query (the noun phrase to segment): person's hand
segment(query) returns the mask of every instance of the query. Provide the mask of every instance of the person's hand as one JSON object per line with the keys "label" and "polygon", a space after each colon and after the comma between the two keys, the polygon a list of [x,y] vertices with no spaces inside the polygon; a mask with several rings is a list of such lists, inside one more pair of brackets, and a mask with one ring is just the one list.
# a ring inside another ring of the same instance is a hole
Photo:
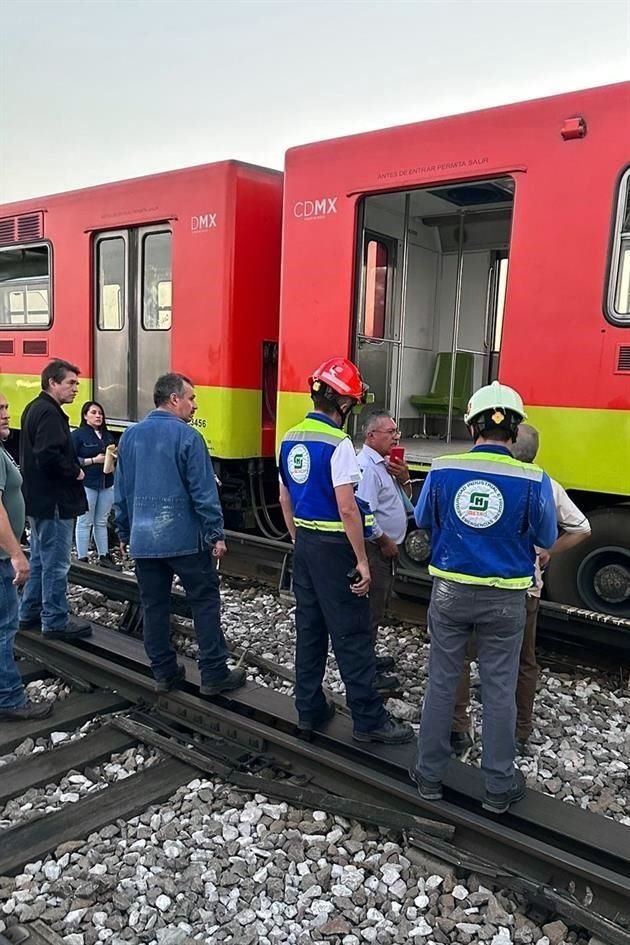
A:
{"label": "person's hand", "polygon": [[91,462],[93,463],[91,464],[104,464],[105,460],[105,453],[103,452],[92,458]]}
{"label": "person's hand", "polygon": [[407,464],[405,461],[401,461],[394,459],[387,459],[386,463],[386,467],[388,471],[401,485],[407,483],[410,478],[409,469]]}
{"label": "person's hand", "polygon": [[550,551],[545,549],[541,549],[538,553],[539,566],[541,570],[544,570],[548,565],[551,559],[551,555]]}
{"label": "person's hand", "polygon": [[393,560],[398,558],[399,554],[399,549],[397,545],[389,536],[383,535],[379,543],[379,549],[382,557],[388,560]]}
{"label": "person's hand", "polygon": [[83,470],[84,469],[80,469],[78,474],[77,475],[76,479],[77,481],[81,481],[85,478],[85,474]]}
{"label": "person's hand", "polygon": [[356,563],[356,569],[360,576],[360,580],[355,583],[350,585],[352,593],[358,596],[366,596],[368,593],[371,581],[371,577],[368,563],[367,560]]}
{"label": "person's hand", "polygon": [[14,572],[14,576],[13,585],[18,586],[24,585],[30,575],[30,564],[28,560],[25,556],[22,551],[20,551],[11,557],[11,562]]}
{"label": "person's hand", "polygon": [[227,553],[227,547],[225,541],[219,539],[214,545],[212,549],[212,556],[219,560]]}
{"label": "person's hand", "polygon": [[120,553],[123,558],[126,558],[128,554],[128,548],[125,542],[121,541],[119,543],[119,549]]}

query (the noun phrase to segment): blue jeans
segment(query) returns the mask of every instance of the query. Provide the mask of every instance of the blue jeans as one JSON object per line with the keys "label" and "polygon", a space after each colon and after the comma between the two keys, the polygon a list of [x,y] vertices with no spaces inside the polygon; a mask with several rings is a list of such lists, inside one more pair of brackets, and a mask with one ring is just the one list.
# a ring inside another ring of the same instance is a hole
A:
{"label": "blue jeans", "polygon": [[14,642],[18,627],[18,605],[17,588],[13,585],[14,573],[10,560],[0,559],[0,709],[14,708],[23,705],[25,701],[24,689],[21,676],[17,669],[14,658]]}
{"label": "blue jeans", "polygon": [[526,612],[526,591],[463,584],[434,578],[428,617],[431,642],[428,679],[418,740],[417,772],[427,780],[442,781],[451,755],[450,735],[457,689],[473,628],[476,636],[483,710],[481,766],[488,792],[501,793],[512,788],[514,773],[516,706],[515,695]]}
{"label": "blue jeans", "polygon": [[20,622],[37,623],[40,619],[43,632],[53,632],[65,629],[68,622],[67,577],[70,565],[70,556],[74,526],[74,519],[60,519],[57,513],[54,519],[37,519],[29,516],[30,530],[30,562],[31,572],[23,592],[20,604],[19,615]]}
{"label": "blue jeans", "polygon": [[170,597],[173,574],[177,575],[183,584],[192,613],[199,650],[198,660],[202,683],[212,683],[224,677],[228,673],[227,662],[228,651],[220,622],[219,581],[214,560],[207,549],[191,555],[174,556],[169,558],[136,558],[136,573],[143,609],[143,632],[145,649],[150,661],[153,674],[156,679],[167,679],[177,672],[176,653],[170,642]]}
{"label": "blue jeans", "polygon": [[108,552],[108,541],[107,522],[114,500],[114,491],[113,487],[98,490],[85,487],[85,492],[88,504],[88,511],[77,518],[75,539],[78,557],[87,559],[92,529],[94,533],[94,540],[99,556],[105,556]]}

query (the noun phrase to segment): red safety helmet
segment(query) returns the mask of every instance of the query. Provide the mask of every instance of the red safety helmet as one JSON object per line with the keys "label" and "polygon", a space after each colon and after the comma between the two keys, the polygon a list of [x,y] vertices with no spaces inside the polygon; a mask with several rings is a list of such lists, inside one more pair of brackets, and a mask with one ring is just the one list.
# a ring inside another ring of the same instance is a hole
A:
{"label": "red safety helmet", "polygon": [[363,382],[360,372],[354,363],[343,357],[332,357],[322,363],[309,379],[309,385],[312,392],[319,392],[325,385],[338,395],[350,397],[361,403],[365,403],[369,387]]}

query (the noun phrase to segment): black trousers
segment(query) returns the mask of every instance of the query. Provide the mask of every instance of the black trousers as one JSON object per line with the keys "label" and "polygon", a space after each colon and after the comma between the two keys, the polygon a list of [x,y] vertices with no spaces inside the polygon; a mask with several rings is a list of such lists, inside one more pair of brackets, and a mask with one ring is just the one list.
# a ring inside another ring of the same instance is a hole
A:
{"label": "black trousers", "polygon": [[351,592],[347,574],[356,566],[355,556],[345,535],[332,535],[298,528],[295,547],[293,580],[296,599],[296,706],[301,722],[315,722],[325,711],[325,699],[322,688],[330,638],[346,691],[346,699],[352,714],[355,730],[365,732],[378,728],[385,723],[387,717],[381,697],[375,689],[375,660],[370,627],[370,611],[367,597],[358,597]]}

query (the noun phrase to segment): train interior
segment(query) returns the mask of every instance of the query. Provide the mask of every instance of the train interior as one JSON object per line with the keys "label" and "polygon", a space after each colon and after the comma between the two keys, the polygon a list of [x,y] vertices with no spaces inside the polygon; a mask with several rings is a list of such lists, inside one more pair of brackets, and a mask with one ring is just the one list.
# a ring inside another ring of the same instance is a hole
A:
{"label": "train interior", "polygon": [[[465,448],[470,442],[462,416],[473,390],[497,377],[500,352],[514,193],[513,179],[504,177],[490,180],[468,182],[369,196],[362,201],[360,224],[358,296],[355,349],[359,367],[375,398],[368,410],[378,406],[389,409],[398,420],[408,461],[428,465],[437,454]],[[355,419],[354,436],[361,438],[361,415]]]}

